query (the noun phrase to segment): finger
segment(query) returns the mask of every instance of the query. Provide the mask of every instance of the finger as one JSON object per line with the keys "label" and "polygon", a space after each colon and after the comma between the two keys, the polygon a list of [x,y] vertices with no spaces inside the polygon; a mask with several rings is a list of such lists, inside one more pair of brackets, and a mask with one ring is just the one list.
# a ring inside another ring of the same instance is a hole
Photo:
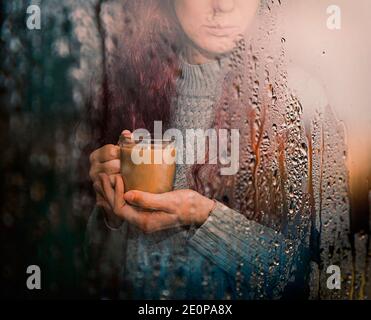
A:
{"label": "finger", "polygon": [[97,207],[102,208],[107,214],[111,212],[112,212],[112,208],[110,206],[107,201],[103,200],[99,200],[98,202],[97,200],[97,204],[96,202]]}
{"label": "finger", "polygon": [[132,139],[132,135],[131,131],[127,130],[123,130],[121,133],[118,143],[120,146],[120,142],[123,140],[125,141],[130,140]]}
{"label": "finger", "polygon": [[107,204],[107,202],[104,197],[100,194],[97,194],[96,197],[96,202],[98,203],[102,203],[106,202]]}
{"label": "finger", "polygon": [[124,199],[131,204],[137,206],[150,209],[168,212],[174,212],[175,209],[173,196],[170,193],[156,194],[144,192],[134,190],[128,192],[124,195]]}
{"label": "finger", "polygon": [[101,173],[99,176],[101,180],[102,185],[105,197],[112,209],[113,207],[114,209],[114,189],[111,184],[109,178],[107,174]]}
{"label": "finger", "polygon": [[[98,205],[98,202],[106,202],[109,208],[108,200],[105,197],[105,192],[104,192],[101,180],[99,179],[94,182],[93,187],[96,193],[96,201]],[[114,188],[115,186],[115,177],[117,176],[109,176],[110,182],[112,187]],[[116,175],[120,177],[122,176],[118,175]],[[112,212],[112,207],[111,210]],[[123,200],[123,197],[122,198]]]}
{"label": "finger", "polygon": [[165,212],[160,211],[154,212],[147,212],[141,211],[129,205],[125,205],[120,212],[120,216],[127,221],[132,224],[136,226],[144,232],[147,233],[151,233],[171,228],[177,227],[181,225],[177,216],[173,214],[169,214]]}
{"label": "finger", "polygon": [[127,138],[131,138],[132,133],[130,132],[132,131],[127,130],[123,130],[121,134],[121,135],[126,137]]}
{"label": "finger", "polygon": [[105,173],[108,175],[114,175],[120,173],[120,159],[114,159],[116,160],[111,160],[103,163],[95,162],[92,166],[90,173],[89,173],[92,180],[96,180],[99,173]]}
{"label": "finger", "polygon": [[115,212],[119,212],[125,204],[124,197],[124,184],[123,180],[121,176],[116,176],[115,179],[115,185],[114,204],[114,210]]}
{"label": "finger", "polygon": [[[96,193],[102,195],[104,198],[104,192],[101,181],[100,179],[96,179],[93,184],[93,187]],[[115,180],[116,176],[122,176],[119,174],[117,175],[110,175],[109,178],[110,182],[112,187],[115,187]]]}
{"label": "finger", "polygon": [[118,174],[109,175],[110,182],[113,188],[114,186],[115,188],[116,182],[116,177],[121,177],[121,174],[120,173]]}
{"label": "finger", "polygon": [[99,163],[98,165],[100,172],[106,173],[108,175],[118,174],[120,171],[120,159],[114,159],[116,160],[111,160],[103,163]]}
{"label": "finger", "polygon": [[96,203],[97,207],[104,209],[106,213],[112,212],[112,209],[109,204],[102,195],[97,193],[96,198]]}
{"label": "finger", "polygon": [[90,161],[91,163],[96,162],[104,162],[120,158],[120,147],[112,144],[108,144],[110,145],[106,145],[101,148],[94,151],[90,156]]}
{"label": "finger", "polygon": [[98,196],[100,200],[101,199],[105,200],[105,196],[101,181],[100,180],[96,180],[93,185],[93,187],[96,193],[97,197],[97,202],[98,200]]}

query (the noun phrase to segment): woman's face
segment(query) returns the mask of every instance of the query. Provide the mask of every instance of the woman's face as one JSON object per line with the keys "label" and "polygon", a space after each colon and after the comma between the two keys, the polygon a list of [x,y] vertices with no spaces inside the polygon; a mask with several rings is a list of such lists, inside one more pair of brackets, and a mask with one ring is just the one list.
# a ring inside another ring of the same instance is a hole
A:
{"label": "woman's face", "polygon": [[259,6],[260,0],[174,0],[175,11],[180,24],[184,32],[194,46],[202,52],[212,56],[223,54],[231,51],[235,46],[237,41],[244,36],[249,26],[253,20]]}

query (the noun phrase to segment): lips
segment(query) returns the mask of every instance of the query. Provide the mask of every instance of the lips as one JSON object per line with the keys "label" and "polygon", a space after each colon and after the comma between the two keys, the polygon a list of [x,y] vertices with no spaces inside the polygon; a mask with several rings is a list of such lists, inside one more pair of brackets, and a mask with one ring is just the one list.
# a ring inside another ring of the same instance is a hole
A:
{"label": "lips", "polygon": [[219,37],[228,37],[237,33],[238,32],[238,28],[233,26],[206,26],[208,25],[204,26],[204,27],[208,33],[214,36]]}

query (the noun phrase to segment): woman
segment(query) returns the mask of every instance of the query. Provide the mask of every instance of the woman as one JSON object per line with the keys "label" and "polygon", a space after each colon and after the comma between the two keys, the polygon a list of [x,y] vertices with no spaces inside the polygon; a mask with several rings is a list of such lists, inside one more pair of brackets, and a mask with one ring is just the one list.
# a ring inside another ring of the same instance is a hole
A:
{"label": "woman", "polygon": [[[93,138],[96,148],[90,155],[90,175],[96,192],[97,206],[90,218],[88,232],[91,255],[99,261],[99,277],[105,290],[104,295],[126,298],[169,298],[198,299],[275,298],[295,294],[297,298],[306,296],[309,270],[309,250],[311,219],[309,189],[307,178],[308,159],[306,137],[302,130],[300,105],[291,95],[286,95],[284,85],[274,87],[274,77],[268,72],[258,72],[258,59],[246,44],[259,8],[264,5],[258,0],[157,0],[145,1],[131,0],[124,3],[124,30],[120,37],[112,40],[117,46],[116,53],[109,63],[98,106],[90,112]],[[125,192],[124,182],[120,175],[119,147],[115,144],[121,132],[125,135],[138,128],[152,129],[154,120],[161,120],[166,128],[188,129],[235,128],[240,130],[240,167],[237,175],[224,177],[218,174],[220,165],[178,165],[174,191],[163,194],[153,194],[136,191]],[[152,213],[145,212],[146,208],[157,209]]]}

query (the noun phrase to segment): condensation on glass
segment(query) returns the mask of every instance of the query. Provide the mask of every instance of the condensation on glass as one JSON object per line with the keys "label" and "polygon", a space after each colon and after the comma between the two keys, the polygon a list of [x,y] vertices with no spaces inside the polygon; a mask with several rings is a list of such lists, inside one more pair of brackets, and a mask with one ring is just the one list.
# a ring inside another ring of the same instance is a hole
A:
{"label": "condensation on glass", "polygon": [[[220,106],[222,117],[220,127],[240,128],[240,170],[233,179],[234,191],[224,190],[236,210],[248,221],[256,221],[265,226],[274,234],[280,234],[285,244],[288,265],[281,265],[281,261],[273,261],[266,272],[273,273],[279,268],[287,279],[294,274],[302,258],[297,253],[304,247],[313,247],[309,286],[311,299],[365,299],[371,296],[371,276],[369,238],[367,234],[352,234],[350,229],[351,201],[349,186],[348,154],[346,124],[338,119],[333,109],[337,106],[324,105],[313,112],[311,118],[303,120],[306,107],[288,84],[288,73],[285,54],[286,38],[280,31],[279,22],[285,14],[285,2],[269,0],[264,2],[252,36],[241,42],[232,54],[224,99]],[[103,69],[114,60],[113,54],[119,38],[117,21],[124,21],[120,1],[48,1],[44,6],[47,16],[57,24],[62,26],[68,12],[73,24],[73,32],[80,46],[78,54],[79,65],[69,65],[68,71],[73,83],[71,103],[75,103],[76,109],[81,111],[83,98],[89,90],[99,88],[99,83],[92,88],[91,78],[102,79]],[[111,269],[111,261],[100,267],[106,280],[119,277],[125,272],[135,281],[138,290],[147,290],[149,294],[162,278],[162,288],[159,299],[171,298],[173,292],[184,290],[185,282],[181,271],[173,272],[173,266],[198,264],[197,258],[190,262],[185,247],[185,241],[173,242],[169,252],[164,241],[172,236],[171,231],[160,235],[144,235],[133,229],[125,243],[117,242],[115,247],[108,250],[125,250],[129,247],[134,250],[124,255],[128,262],[123,270]],[[72,138],[75,144],[73,160],[77,161],[80,148],[88,137],[81,126],[76,137],[68,136],[61,127],[54,135],[60,143],[56,144],[57,161],[54,170],[65,175],[68,150],[72,149]],[[267,294],[266,274],[259,272],[251,274],[246,280],[238,267],[232,280],[239,292],[247,285],[254,291],[253,298],[264,298]],[[1,74],[0,83],[13,92],[9,100],[10,109],[19,107],[22,94],[17,79]],[[21,52],[24,39],[12,33],[10,22],[5,22],[1,36],[8,45],[9,52]],[[55,55],[64,58],[70,55],[71,43],[66,35],[54,34],[53,48]],[[215,270],[211,264],[205,264],[204,275],[200,282],[208,297],[213,298],[216,290],[213,279]],[[330,275],[326,272],[330,265],[340,266],[342,274],[342,290],[329,290],[327,282]],[[34,150],[31,161],[51,166],[47,152]],[[23,126],[23,121],[32,121],[32,116],[25,120],[12,115],[10,126],[16,135]],[[242,221],[236,225],[229,232],[250,235],[251,225]],[[51,224],[58,225],[59,221],[58,205],[52,205],[50,209]],[[41,97],[33,97],[29,112],[38,112],[42,104]],[[40,54],[41,46],[40,35],[34,34],[29,38],[37,43],[35,54]],[[260,243],[261,247],[273,249],[265,255],[270,255],[281,243]],[[36,198],[44,192],[45,187],[36,184],[31,195]],[[231,180],[221,178],[215,180],[216,185],[230,185]],[[21,3],[14,1],[14,5],[8,8],[9,12],[18,12]],[[20,76],[26,74],[27,64],[20,63],[18,68]],[[42,75],[39,69],[31,75],[36,84]],[[258,256],[253,258],[255,265],[264,270],[263,263]],[[73,206],[81,209],[83,199],[73,199]],[[53,79],[46,78],[47,87],[53,86]],[[237,263],[242,269],[245,261],[241,260]],[[231,293],[225,292],[225,298],[229,298]],[[144,281],[149,278],[153,280],[150,284]],[[164,272],[172,276],[163,278]],[[21,59],[27,61],[24,52]]]}
{"label": "condensation on glass", "polygon": [[[222,126],[232,128],[238,127],[241,131],[240,160],[241,167],[235,179],[235,190],[230,196],[234,201],[234,207],[247,219],[256,221],[283,235],[287,245],[287,255],[294,259],[301,259],[297,254],[301,246],[313,246],[315,259],[311,262],[310,285],[310,298],[342,299],[367,297],[366,274],[369,268],[365,262],[367,255],[364,243],[368,241],[366,236],[357,237],[352,252],[350,226],[349,173],[346,166],[347,160],[346,131],[343,123],[337,119],[331,106],[324,105],[313,113],[310,119],[303,120],[303,109],[307,107],[301,103],[300,97],[296,96],[288,85],[285,52],[286,38],[280,33],[278,17],[284,14],[284,5],[279,1],[265,1],[252,37],[240,42],[231,57],[230,74],[226,82],[227,94],[221,108],[224,116]],[[141,250],[146,250],[149,238],[140,235],[136,238],[138,259],[149,259],[144,262],[137,261],[143,268],[137,268],[137,264],[127,266],[127,270],[139,282],[146,277],[145,272],[152,272],[155,280],[163,271],[160,261],[164,258],[154,249],[140,255]],[[103,19],[106,30],[106,53],[108,59],[114,43],[115,26],[113,22],[119,15],[118,4],[114,2],[102,5]],[[81,15],[92,18],[77,5],[73,13],[76,20],[76,31],[82,43],[83,52],[96,52],[99,36],[93,44],[92,38],[81,36],[89,29],[80,22],[87,21]],[[328,290],[327,285],[327,266],[338,265],[342,272],[342,290]],[[265,297],[264,273],[250,274],[249,284],[255,291],[255,298]],[[183,286],[183,280],[181,274],[167,280],[161,298],[168,298],[173,291]],[[294,273],[297,260],[287,268],[279,265],[280,261],[273,261],[270,272],[280,267],[288,273]],[[211,276],[202,280],[202,284],[212,297],[213,285]],[[241,272],[237,270],[234,279],[237,288],[243,286],[246,279],[241,279]],[[186,259],[178,243],[173,243],[173,250],[180,251],[179,259]],[[81,56],[82,69],[89,65],[89,56]],[[242,224],[234,227],[238,229],[245,228],[246,235],[251,231]],[[95,57],[95,63],[99,64],[101,53]],[[255,262],[259,266],[259,256]],[[170,259],[168,269],[173,264]],[[270,247],[266,243],[261,247]],[[84,71],[80,68],[76,73]]]}

